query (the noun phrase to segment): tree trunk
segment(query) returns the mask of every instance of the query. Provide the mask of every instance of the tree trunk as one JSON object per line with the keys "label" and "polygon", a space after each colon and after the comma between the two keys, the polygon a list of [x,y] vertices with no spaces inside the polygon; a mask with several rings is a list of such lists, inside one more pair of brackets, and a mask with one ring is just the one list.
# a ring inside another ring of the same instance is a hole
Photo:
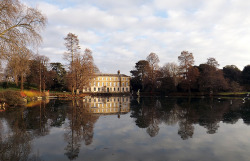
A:
{"label": "tree trunk", "polygon": [[21,73],[21,91],[23,91],[23,73]]}
{"label": "tree trunk", "polygon": [[72,96],[74,93],[74,84],[72,87]]}
{"label": "tree trunk", "polygon": [[40,95],[41,93],[42,86],[41,81],[41,62],[39,62],[39,69],[40,67],[39,73],[40,71],[39,76],[39,85]]}
{"label": "tree trunk", "polygon": [[14,76],[15,78],[15,83],[17,87],[18,85],[18,76],[15,72]]}

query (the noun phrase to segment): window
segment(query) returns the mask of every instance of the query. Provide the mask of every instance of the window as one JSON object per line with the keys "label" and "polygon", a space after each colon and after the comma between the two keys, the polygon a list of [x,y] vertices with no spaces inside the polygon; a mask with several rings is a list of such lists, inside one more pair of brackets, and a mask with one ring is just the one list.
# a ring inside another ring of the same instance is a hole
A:
{"label": "window", "polygon": [[114,82],[114,86],[116,86],[116,82]]}
{"label": "window", "polygon": [[124,83],[122,83],[122,86],[124,86]]}
{"label": "window", "polygon": [[104,82],[102,82],[102,86],[104,86]]}
{"label": "window", "polygon": [[110,82],[110,86],[112,86],[112,82]]}
{"label": "window", "polygon": [[96,88],[94,88],[94,91],[96,91]]}
{"label": "window", "polygon": [[128,91],[128,88],[126,88],[126,91]]}
{"label": "window", "polygon": [[118,86],[120,86],[120,83],[118,81]]}
{"label": "window", "polygon": [[108,82],[106,82],[106,86],[108,86]]}
{"label": "window", "polygon": [[121,79],[124,80],[124,78]]}
{"label": "window", "polygon": [[115,92],[115,87],[114,90]]}
{"label": "window", "polygon": [[128,82],[126,84],[128,87]]}
{"label": "window", "polygon": [[98,82],[98,86],[100,86],[100,82]]}
{"label": "window", "polygon": [[104,80],[104,77],[101,79]]}
{"label": "window", "polygon": [[98,88],[98,91],[100,91],[100,88]]}
{"label": "window", "polygon": [[118,90],[119,92],[119,87]]}
{"label": "window", "polygon": [[124,92],[124,88],[122,88],[123,93]]}
{"label": "window", "polygon": [[96,86],[96,82],[94,82],[94,86]]}
{"label": "window", "polygon": [[105,79],[108,80],[108,77]]}

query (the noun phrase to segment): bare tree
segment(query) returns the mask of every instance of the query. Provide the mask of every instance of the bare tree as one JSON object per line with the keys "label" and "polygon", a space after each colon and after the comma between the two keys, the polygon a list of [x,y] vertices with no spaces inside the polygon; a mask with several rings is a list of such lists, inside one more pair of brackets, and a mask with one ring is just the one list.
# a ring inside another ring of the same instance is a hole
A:
{"label": "bare tree", "polygon": [[160,61],[158,55],[152,52],[147,56],[147,61],[148,61],[150,66],[152,69],[153,70],[158,70],[159,69],[159,65],[158,64]]}
{"label": "bare tree", "polygon": [[67,52],[64,53],[64,57],[70,64],[69,68],[70,72],[70,74],[69,76],[71,80],[71,86],[72,94],[74,94],[77,87],[77,81],[78,75],[77,73],[79,68],[77,68],[77,66],[79,67],[80,65],[80,49],[78,36],[72,33],[68,33],[66,38],[65,36],[64,40],[66,41],[65,43],[66,49],[67,47]]}
{"label": "bare tree", "polygon": [[149,64],[150,69],[149,76],[150,83],[152,84],[152,89],[153,91],[156,86],[157,77],[159,73],[159,67],[158,63],[160,62],[158,55],[152,52],[147,56],[147,60]]}
{"label": "bare tree", "polygon": [[161,69],[162,75],[163,73],[163,77],[169,77],[173,78],[175,86],[177,86],[178,82],[178,76],[179,68],[177,64],[173,62],[169,63],[166,63]]}
{"label": "bare tree", "polygon": [[193,76],[192,74],[193,72],[189,70],[193,70],[194,59],[193,54],[188,52],[189,51],[182,51],[180,56],[178,58],[180,64],[179,67],[179,72],[180,76],[184,79],[181,82],[181,86],[185,87],[184,88],[184,89],[188,89],[189,93],[191,92],[190,87],[191,89],[191,77]]}
{"label": "bare tree", "polygon": [[192,53],[190,53],[187,51],[182,51],[180,56],[178,58],[180,65],[179,64],[180,73],[180,75],[181,73],[184,78],[184,79],[188,79],[187,78],[188,69],[193,66],[194,62],[194,58]]}
{"label": "bare tree", "polygon": [[46,83],[48,80],[48,70],[47,70],[49,63],[49,58],[43,55],[36,55],[34,59],[39,65],[38,69],[39,75],[39,88],[40,92],[41,92],[43,88],[44,93],[46,88]]}
{"label": "bare tree", "polygon": [[5,56],[10,54],[13,50],[14,49],[18,50],[17,49],[21,50],[25,46],[29,45],[30,46],[34,46],[39,45],[42,39],[39,33],[45,26],[47,22],[47,20],[45,16],[38,10],[34,8],[31,8],[22,4],[21,4],[19,0],[3,0],[1,1],[0,2],[0,51],[1,55],[0,56]]}
{"label": "bare tree", "polygon": [[212,67],[217,68],[219,67],[219,63],[218,62],[215,58],[211,57],[207,59],[207,63],[206,64]]}
{"label": "bare tree", "polygon": [[91,80],[91,78],[93,78],[96,71],[100,71],[99,70],[95,64],[94,65],[94,60],[92,55],[92,51],[91,50],[86,48],[84,52],[84,55],[82,56],[81,67],[81,73],[80,86],[81,88],[89,86],[89,84]]}
{"label": "bare tree", "polygon": [[6,58],[8,58],[7,61],[8,62],[7,66],[7,70],[9,70],[9,73],[13,76],[17,86],[20,78],[21,88],[22,91],[23,89],[23,87],[24,79],[28,73],[29,71],[29,62],[32,56],[32,52],[28,49],[24,47],[24,48],[21,49],[17,51],[13,52],[14,53]]}

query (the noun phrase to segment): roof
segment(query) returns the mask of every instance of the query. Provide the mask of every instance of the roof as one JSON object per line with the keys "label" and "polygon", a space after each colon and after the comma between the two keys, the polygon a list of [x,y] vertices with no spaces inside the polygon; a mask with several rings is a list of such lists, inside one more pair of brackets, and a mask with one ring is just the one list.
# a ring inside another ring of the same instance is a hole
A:
{"label": "roof", "polygon": [[[95,73],[96,76],[105,76],[116,77],[120,76],[117,74],[111,74],[99,73]],[[131,77],[124,74],[120,74],[121,77]]]}

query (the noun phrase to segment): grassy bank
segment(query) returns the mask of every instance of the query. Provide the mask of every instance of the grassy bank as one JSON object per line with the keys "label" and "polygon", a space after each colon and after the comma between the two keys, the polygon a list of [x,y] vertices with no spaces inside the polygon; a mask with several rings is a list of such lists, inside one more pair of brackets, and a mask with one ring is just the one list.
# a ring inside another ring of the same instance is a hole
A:
{"label": "grassy bank", "polygon": [[43,98],[41,97],[45,97],[49,96],[49,93],[47,92],[40,93],[39,91],[30,90],[26,90],[22,91],[19,89],[11,89],[7,88],[9,89],[0,90],[0,104],[6,104],[8,106],[19,106],[26,105],[27,102],[29,102],[37,100]]}

